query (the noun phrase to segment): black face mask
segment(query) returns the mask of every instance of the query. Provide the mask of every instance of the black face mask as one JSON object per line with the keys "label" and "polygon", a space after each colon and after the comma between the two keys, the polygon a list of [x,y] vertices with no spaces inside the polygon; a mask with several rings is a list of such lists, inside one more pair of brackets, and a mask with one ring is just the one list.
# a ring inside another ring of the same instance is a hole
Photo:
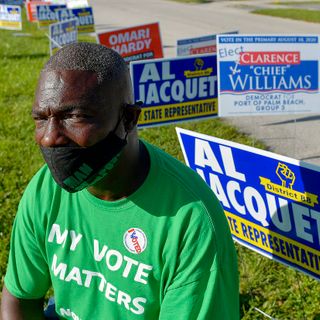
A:
{"label": "black face mask", "polygon": [[110,132],[105,138],[94,145],[89,147],[44,147],[40,146],[41,151],[54,179],[59,186],[72,193],[79,191],[97,182],[102,178],[107,176],[117,162],[120,156],[122,150],[127,143],[126,138],[122,139],[116,136],[114,132]]}

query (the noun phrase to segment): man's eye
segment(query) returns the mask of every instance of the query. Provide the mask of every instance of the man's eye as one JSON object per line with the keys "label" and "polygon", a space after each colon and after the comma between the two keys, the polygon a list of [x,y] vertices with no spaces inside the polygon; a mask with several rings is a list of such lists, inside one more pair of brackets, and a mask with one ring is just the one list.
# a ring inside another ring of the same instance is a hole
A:
{"label": "man's eye", "polygon": [[33,116],[33,120],[37,122],[41,121],[45,121],[49,119],[48,118],[44,116]]}
{"label": "man's eye", "polygon": [[85,121],[91,118],[92,117],[86,114],[68,114],[63,117],[66,120],[70,120],[68,119],[75,121]]}

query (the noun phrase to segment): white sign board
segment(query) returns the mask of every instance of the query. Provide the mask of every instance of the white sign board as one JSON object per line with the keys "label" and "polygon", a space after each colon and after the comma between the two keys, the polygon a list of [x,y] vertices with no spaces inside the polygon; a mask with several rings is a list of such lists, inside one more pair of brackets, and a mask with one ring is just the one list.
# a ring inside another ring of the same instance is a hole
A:
{"label": "white sign board", "polygon": [[22,30],[21,6],[0,4],[0,29],[17,30]]}
{"label": "white sign board", "polygon": [[81,8],[88,7],[89,5],[87,0],[67,0],[66,4],[68,9]]}
{"label": "white sign board", "polygon": [[218,35],[217,40],[219,107],[219,116],[262,115],[300,113],[320,112],[319,100],[319,60],[320,54],[319,37],[314,35],[301,35],[297,36],[285,35]]}
{"label": "white sign board", "polygon": [[[189,38],[177,40],[177,56],[184,56],[197,54],[201,54],[216,53],[216,39],[217,35],[215,34],[211,34],[213,35],[209,35],[198,37]],[[239,32],[237,31],[233,31],[224,33],[222,34],[236,34]]]}

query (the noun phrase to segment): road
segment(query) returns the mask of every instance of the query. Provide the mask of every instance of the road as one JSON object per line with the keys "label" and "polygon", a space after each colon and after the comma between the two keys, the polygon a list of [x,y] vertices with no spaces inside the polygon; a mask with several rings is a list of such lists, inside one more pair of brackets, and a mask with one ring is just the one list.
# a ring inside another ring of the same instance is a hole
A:
{"label": "road", "polygon": [[[310,23],[266,16],[251,14],[250,10],[263,7],[279,7],[274,4],[270,5],[271,0],[233,1],[216,1],[204,4],[190,4],[165,0],[91,0],[90,2],[93,7],[97,31],[108,31],[113,29],[132,26],[152,22],[159,22],[165,57],[174,57],[176,53],[176,41],[179,39],[237,30],[241,33],[270,34],[320,34],[320,24]],[[311,163],[320,165],[320,146],[317,142],[320,137],[320,112],[319,114],[263,116],[251,116],[227,118],[225,120],[256,139],[263,141],[274,152]]]}

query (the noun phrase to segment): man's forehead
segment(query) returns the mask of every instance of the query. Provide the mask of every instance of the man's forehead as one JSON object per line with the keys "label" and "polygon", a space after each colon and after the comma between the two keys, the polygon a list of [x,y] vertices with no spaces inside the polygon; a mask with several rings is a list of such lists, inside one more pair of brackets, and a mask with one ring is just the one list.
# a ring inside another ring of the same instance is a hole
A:
{"label": "man's forehead", "polygon": [[99,85],[98,76],[96,72],[87,70],[45,70],[41,72],[39,80],[39,84],[38,88],[40,91],[45,90],[65,88],[81,89],[83,90],[85,88],[89,90],[95,88]]}

